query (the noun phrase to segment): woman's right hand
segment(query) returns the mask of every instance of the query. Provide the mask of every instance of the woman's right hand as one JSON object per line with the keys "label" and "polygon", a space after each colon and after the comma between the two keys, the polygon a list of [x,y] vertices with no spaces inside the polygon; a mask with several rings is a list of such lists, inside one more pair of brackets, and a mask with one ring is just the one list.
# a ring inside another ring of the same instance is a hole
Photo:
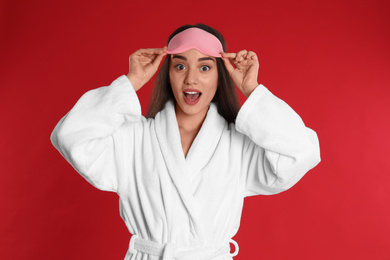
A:
{"label": "woman's right hand", "polygon": [[162,48],[144,49],[138,50],[129,56],[129,72],[127,75],[136,92],[145,84],[149,81],[156,72],[163,58],[166,54],[167,47]]}

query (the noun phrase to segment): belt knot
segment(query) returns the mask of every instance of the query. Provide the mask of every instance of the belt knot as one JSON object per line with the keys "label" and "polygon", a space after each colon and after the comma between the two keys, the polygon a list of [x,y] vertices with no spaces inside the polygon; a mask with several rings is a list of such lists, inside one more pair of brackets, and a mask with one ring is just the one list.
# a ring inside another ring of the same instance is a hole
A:
{"label": "belt knot", "polygon": [[135,254],[137,251],[151,255],[162,257],[163,260],[208,260],[214,258],[218,256],[227,254],[232,257],[238,255],[238,244],[234,240],[230,239],[229,243],[232,243],[235,247],[235,251],[232,253],[230,253],[230,248],[229,244],[219,247],[196,247],[189,249],[183,250],[179,250],[176,244],[170,242],[163,244],[144,239],[139,238],[137,235],[133,235],[130,240],[129,251],[130,254]]}

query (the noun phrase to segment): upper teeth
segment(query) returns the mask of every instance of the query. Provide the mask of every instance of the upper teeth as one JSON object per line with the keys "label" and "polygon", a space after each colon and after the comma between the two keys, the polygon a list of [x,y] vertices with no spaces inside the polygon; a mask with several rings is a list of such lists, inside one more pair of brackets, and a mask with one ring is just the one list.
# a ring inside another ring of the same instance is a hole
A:
{"label": "upper teeth", "polygon": [[200,92],[184,92],[187,94],[198,94]]}

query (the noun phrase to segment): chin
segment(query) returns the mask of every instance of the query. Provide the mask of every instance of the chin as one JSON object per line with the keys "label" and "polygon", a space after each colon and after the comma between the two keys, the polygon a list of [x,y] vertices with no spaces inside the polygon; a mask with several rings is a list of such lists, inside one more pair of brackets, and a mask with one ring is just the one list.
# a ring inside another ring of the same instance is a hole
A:
{"label": "chin", "polygon": [[200,114],[206,114],[209,108],[210,103],[208,103],[200,102],[195,105],[189,105],[185,102],[181,102],[176,105],[178,105],[180,110],[185,114],[190,116],[194,116]]}

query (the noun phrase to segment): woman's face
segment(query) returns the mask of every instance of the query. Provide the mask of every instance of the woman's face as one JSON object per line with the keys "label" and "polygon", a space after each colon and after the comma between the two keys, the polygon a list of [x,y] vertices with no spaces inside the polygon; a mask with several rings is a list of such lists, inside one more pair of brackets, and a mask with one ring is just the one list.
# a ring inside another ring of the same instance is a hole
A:
{"label": "woman's face", "polygon": [[208,56],[194,49],[191,49],[187,51],[179,54],[172,54],[171,57],[169,72],[170,83],[176,100],[176,112],[183,113],[187,115],[204,115],[208,112],[209,105],[216,92],[218,83],[218,71],[215,57]]}

